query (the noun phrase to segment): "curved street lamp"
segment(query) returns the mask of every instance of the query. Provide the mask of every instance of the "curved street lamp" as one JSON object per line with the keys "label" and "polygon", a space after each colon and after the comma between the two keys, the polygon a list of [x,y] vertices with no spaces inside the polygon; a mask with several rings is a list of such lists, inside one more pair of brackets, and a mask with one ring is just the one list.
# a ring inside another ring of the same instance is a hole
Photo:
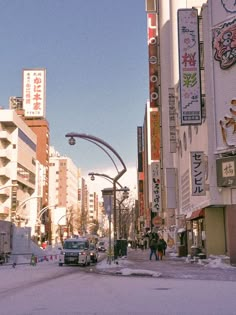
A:
{"label": "curved street lamp", "polygon": [[11,187],[18,187],[18,185],[16,184],[9,184],[1,186],[0,185],[0,190],[1,190]]}
{"label": "curved street lamp", "polygon": [[41,220],[44,213],[49,209],[53,207],[56,208],[57,205],[55,204],[51,205],[48,205],[43,208],[40,210],[39,210],[36,221],[37,226],[38,230],[39,240],[41,244]]}
{"label": "curved street lamp", "polygon": [[[18,184],[5,184],[1,186],[0,185],[0,190],[4,190],[4,189],[12,187],[13,188],[17,189],[18,188]],[[10,216],[10,221],[12,221],[12,211],[11,209],[10,214],[8,212],[9,218]]]}
{"label": "curved street lamp", "polygon": [[[126,166],[124,162],[120,156],[115,150],[113,147],[103,140],[95,136],[82,133],[78,133],[72,132],[67,134],[64,136],[70,139],[68,140],[70,145],[75,145],[76,141],[75,138],[80,138],[93,143],[103,150],[108,156],[111,160],[115,167],[117,171],[117,175],[113,178],[112,177],[113,187],[113,193],[114,197],[113,204],[113,209],[114,231],[114,253],[116,258],[116,251],[117,235],[116,214],[116,185],[118,181],[127,170]],[[121,171],[119,171],[117,166],[114,160],[106,149],[110,150],[116,157],[119,161],[123,167]]]}
{"label": "curved street lamp", "polygon": [[[119,186],[121,188],[115,191],[123,191],[123,197],[122,201],[117,200],[119,205],[119,231],[120,231],[120,207],[124,200],[128,198],[129,190],[129,188],[125,186],[123,187],[117,180],[117,183]],[[100,173],[91,172],[87,174],[93,182],[95,180],[95,176],[99,176],[102,177],[112,183],[113,183],[113,178],[106,174]],[[109,264],[111,264],[111,212],[109,212]],[[104,192],[106,190],[103,190],[103,194]],[[119,232],[119,236],[120,236],[120,232]],[[115,251],[114,249],[114,253],[115,255]],[[114,190],[114,187],[113,188]],[[113,193],[114,195],[114,192]]]}
{"label": "curved street lamp", "polygon": [[20,203],[17,207],[15,212],[15,216],[12,217],[12,222],[16,222],[20,223],[22,219],[24,222],[24,218],[21,217],[21,211],[20,211],[22,207],[24,207],[27,202],[33,199],[39,199],[43,197],[41,196],[31,196],[22,201]]}
{"label": "curved street lamp", "polygon": [[[87,174],[89,175],[87,176],[90,176],[90,178],[93,182],[95,180],[95,176],[99,176],[104,178],[111,182],[112,184],[113,182],[113,178],[107,175],[102,173],[91,172]],[[123,186],[117,181],[118,186],[121,188],[123,188]]]}

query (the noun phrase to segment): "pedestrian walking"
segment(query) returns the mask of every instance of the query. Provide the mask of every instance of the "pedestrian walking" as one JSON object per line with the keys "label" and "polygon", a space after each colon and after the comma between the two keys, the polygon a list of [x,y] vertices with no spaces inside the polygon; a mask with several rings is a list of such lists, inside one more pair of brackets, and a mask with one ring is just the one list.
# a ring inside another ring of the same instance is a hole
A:
{"label": "pedestrian walking", "polygon": [[162,240],[163,246],[163,254],[165,257],[165,253],[167,248],[167,242],[163,239],[165,238],[160,239]]}
{"label": "pedestrian walking", "polygon": [[164,254],[165,256],[165,250],[167,245],[165,241],[161,235],[160,237],[157,244],[158,257],[161,261],[163,257]]}
{"label": "pedestrian walking", "polygon": [[144,241],[142,237],[140,241],[140,247],[142,251],[144,248]]}
{"label": "pedestrian walking", "polygon": [[152,260],[152,257],[154,253],[154,255],[156,260],[158,260],[157,251],[157,244],[158,242],[157,237],[153,236],[150,240],[150,245],[149,243],[150,250],[150,254],[149,259]]}

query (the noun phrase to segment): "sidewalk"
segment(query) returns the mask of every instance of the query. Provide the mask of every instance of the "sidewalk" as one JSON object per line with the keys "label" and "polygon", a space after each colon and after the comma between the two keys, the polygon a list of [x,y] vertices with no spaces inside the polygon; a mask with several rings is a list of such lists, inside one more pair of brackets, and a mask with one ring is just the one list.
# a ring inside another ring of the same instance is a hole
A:
{"label": "sidewalk", "polygon": [[97,264],[96,269],[99,273],[118,275],[134,275],[149,276],[165,278],[187,279],[206,280],[236,281],[236,268],[226,263],[222,262],[224,259],[220,256],[215,256],[208,259],[203,259],[196,262],[190,261],[185,257],[177,257],[176,254],[168,251],[161,261],[149,260],[149,249],[143,250],[138,249],[136,250],[128,248],[127,257],[119,258],[116,262],[112,262],[110,266],[105,260]]}

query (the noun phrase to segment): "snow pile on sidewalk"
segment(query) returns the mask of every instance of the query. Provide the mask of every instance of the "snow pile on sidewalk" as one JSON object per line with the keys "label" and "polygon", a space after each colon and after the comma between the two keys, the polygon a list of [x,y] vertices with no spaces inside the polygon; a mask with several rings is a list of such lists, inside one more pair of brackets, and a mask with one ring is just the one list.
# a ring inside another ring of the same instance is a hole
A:
{"label": "snow pile on sidewalk", "polygon": [[211,255],[207,260],[207,265],[206,263],[205,267],[213,268],[230,269],[234,269],[236,268],[226,262],[229,260],[229,257],[224,255],[216,256]]}
{"label": "snow pile on sidewalk", "polygon": [[132,266],[134,263],[128,260],[126,256],[123,257],[118,259],[110,263],[105,259],[96,265],[96,269],[98,269],[102,271],[106,271],[121,275],[127,276],[130,275],[136,275],[145,276],[160,277],[161,273],[155,271],[142,269],[132,269],[128,268],[128,266]]}

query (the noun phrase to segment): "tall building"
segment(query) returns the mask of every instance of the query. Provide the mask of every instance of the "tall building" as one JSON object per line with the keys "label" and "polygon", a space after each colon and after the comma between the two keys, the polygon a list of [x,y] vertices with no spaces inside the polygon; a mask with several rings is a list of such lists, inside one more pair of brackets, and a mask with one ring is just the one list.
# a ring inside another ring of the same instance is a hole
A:
{"label": "tall building", "polygon": [[81,181],[81,229],[81,233],[79,234],[84,235],[87,233],[88,215],[88,197],[89,193],[88,188],[86,182],[84,178],[82,178]]}
{"label": "tall building", "polygon": [[63,232],[65,237],[69,235],[78,234],[78,218],[79,214],[78,203],[78,169],[71,159],[67,157],[63,156],[56,152],[53,147],[50,147],[49,170],[49,203],[51,209],[52,237],[52,243],[54,243],[58,234],[58,226],[63,225],[64,230]]}
{"label": "tall building", "polygon": [[[43,173],[42,192],[42,196],[39,211],[47,206],[48,206],[48,198],[49,166],[49,146],[50,140],[49,125],[45,117],[46,115],[46,69],[23,69],[23,97],[17,97],[13,96],[9,98],[9,108],[16,110],[17,114],[21,117],[36,135],[37,139],[36,158],[42,166]],[[50,211],[45,211],[43,218],[48,222],[50,221]],[[50,225],[46,225],[47,233],[51,236]]]}
{"label": "tall building", "polygon": [[88,224],[87,224],[89,231],[87,232],[94,234],[92,233],[98,229],[94,227],[97,226],[98,228],[98,196],[95,192],[93,193],[89,193],[89,197],[88,204],[89,205],[88,210]]}
{"label": "tall building", "polygon": [[[14,222],[18,225],[28,225],[29,217],[35,215],[31,212],[36,212],[37,216],[38,204],[38,199],[41,197],[34,194],[37,185],[36,180],[36,159],[37,137],[33,132],[16,113],[15,110],[1,110],[0,129],[0,218],[9,221]],[[37,224],[35,220],[34,225]]]}

